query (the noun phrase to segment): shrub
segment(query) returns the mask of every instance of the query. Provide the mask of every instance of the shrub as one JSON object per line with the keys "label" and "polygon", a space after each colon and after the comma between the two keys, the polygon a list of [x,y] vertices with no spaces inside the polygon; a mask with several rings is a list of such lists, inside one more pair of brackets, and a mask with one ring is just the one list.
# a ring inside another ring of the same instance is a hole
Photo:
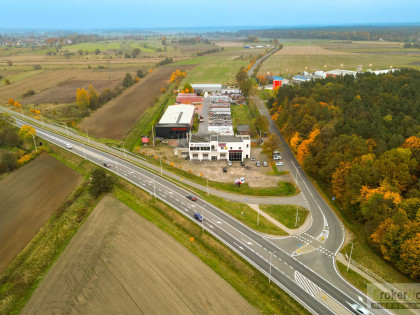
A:
{"label": "shrub", "polygon": [[23,98],[24,97],[30,96],[35,94],[35,91],[32,89],[29,90],[23,94]]}
{"label": "shrub", "polygon": [[42,65],[38,64],[34,65],[33,64],[33,69],[38,70],[42,68]]}

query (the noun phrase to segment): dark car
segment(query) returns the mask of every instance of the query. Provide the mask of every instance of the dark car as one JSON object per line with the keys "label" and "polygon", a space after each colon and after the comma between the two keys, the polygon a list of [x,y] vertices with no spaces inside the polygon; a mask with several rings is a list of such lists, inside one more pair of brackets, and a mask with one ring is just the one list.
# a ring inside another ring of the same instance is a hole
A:
{"label": "dark car", "polygon": [[227,168],[225,167],[223,167],[223,172],[227,172]]}
{"label": "dark car", "polygon": [[106,162],[103,163],[104,166],[109,168],[110,167],[112,166],[108,163]]}
{"label": "dark car", "polygon": [[245,166],[245,162],[243,160],[241,163],[241,166]]}
{"label": "dark car", "polygon": [[193,201],[196,201],[198,198],[192,195],[188,195],[187,198]]}
{"label": "dark car", "polygon": [[202,221],[203,221],[203,216],[199,213],[195,213],[194,216],[197,220]]}

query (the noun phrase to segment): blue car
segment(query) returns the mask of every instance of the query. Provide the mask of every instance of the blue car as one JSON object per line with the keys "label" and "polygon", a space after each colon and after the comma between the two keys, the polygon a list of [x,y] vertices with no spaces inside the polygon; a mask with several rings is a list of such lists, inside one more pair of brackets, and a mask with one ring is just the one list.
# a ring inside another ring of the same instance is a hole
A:
{"label": "blue car", "polygon": [[203,216],[199,213],[195,213],[195,215],[194,215],[197,220],[202,221],[203,221]]}

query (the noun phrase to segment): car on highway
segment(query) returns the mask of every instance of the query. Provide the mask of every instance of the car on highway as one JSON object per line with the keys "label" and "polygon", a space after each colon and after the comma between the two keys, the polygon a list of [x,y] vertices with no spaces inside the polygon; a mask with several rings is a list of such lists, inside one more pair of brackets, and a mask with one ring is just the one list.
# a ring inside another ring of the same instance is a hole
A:
{"label": "car on highway", "polygon": [[223,167],[223,172],[227,172],[227,168],[225,167]]}
{"label": "car on highway", "polygon": [[257,161],[256,164],[257,167],[260,167],[261,165],[259,161]]}
{"label": "car on highway", "polygon": [[263,165],[264,167],[268,167],[268,163],[265,161],[264,160]]}
{"label": "car on highway", "polygon": [[228,161],[228,166],[232,166],[232,161]]}
{"label": "car on highway", "polygon": [[68,143],[66,143],[66,148],[71,149],[72,148],[72,144]]}
{"label": "car on highway", "polygon": [[276,166],[282,166],[285,164],[282,162],[276,162]]}
{"label": "car on highway", "polygon": [[350,305],[353,310],[355,314],[368,315],[373,314],[365,308],[355,303],[354,304],[350,304]]}
{"label": "car on highway", "polygon": [[110,168],[111,166],[109,163],[105,162],[102,164],[106,167]]}
{"label": "car on highway", "polygon": [[195,213],[194,216],[197,220],[202,221],[203,221],[203,216],[199,213]]}
{"label": "car on highway", "polygon": [[193,201],[196,201],[198,198],[197,197],[192,195],[188,195],[187,198]]}

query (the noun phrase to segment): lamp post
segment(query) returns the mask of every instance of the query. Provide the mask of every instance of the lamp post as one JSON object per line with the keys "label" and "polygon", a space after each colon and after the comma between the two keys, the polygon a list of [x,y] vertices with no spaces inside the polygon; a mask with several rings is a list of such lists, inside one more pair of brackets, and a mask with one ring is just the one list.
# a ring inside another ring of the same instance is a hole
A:
{"label": "lamp post", "polygon": [[204,208],[205,207],[201,206],[202,210],[202,228],[203,234],[205,232],[204,227]]}
{"label": "lamp post", "polygon": [[297,169],[295,166],[296,172],[296,176],[295,185],[295,189],[297,187],[297,183],[298,171],[300,167],[301,169],[300,165]]}
{"label": "lamp post", "polygon": [[34,144],[36,152],[38,152],[35,140],[35,137],[33,133],[32,135]]}
{"label": "lamp post", "polygon": [[124,142],[122,142],[124,151],[124,155],[126,159],[127,157],[126,156],[126,152]]}
{"label": "lamp post", "polygon": [[207,181],[207,195],[209,198],[209,191],[208,182],[208,178],[206,179]]}
{"label": "lamp post", "polygon": [[83,146],[84,158],[87,159],[86,156],[86,151],[84,143],[82,143]]}
{"label": "lamp post", "polygon": [[303,204],[304,203],[306,202],[300,202],[302,203],[298,203],[297,208],[296,216],[295,227],[296,229],[298,218],[298,209],[299,205]]}
{"label": "lamp post", "polygon": [[161,172],[161,176],[163,176],[163,172],[162,165],[161,156],[160,158],[160,166]]}
{"label": "lamp post", "polygon": [[275,254],[276,251],[273,252],[270,252],[270,259],[269,266],[270,264],[269,268],[270,266],[269,277],[269,283],[271,283],[271,271],[272,263],[271,265],[273,253]]}
{"label": "lamp post", "polygon": [[88,130],[86,129],[85,128],[86,132],[89,145],[90,143],[90,138],[89,140]]}
{"label": "lamp post", "polygon": [[350,242],[352,245],[351,251],[348,263],[347,270],[348,272],[349,268],[349,267],[351,259],[353,247],[353,242]]}
{"label": "lamp post", "polygon": [[257,227],[259,224],[259,220],[260,210],[258,206],[257,220]]}
{"label": "lamp post", "polygon": [[67,125],[64,121],[63,123],[66,129],[67,136],[69,136]]}

